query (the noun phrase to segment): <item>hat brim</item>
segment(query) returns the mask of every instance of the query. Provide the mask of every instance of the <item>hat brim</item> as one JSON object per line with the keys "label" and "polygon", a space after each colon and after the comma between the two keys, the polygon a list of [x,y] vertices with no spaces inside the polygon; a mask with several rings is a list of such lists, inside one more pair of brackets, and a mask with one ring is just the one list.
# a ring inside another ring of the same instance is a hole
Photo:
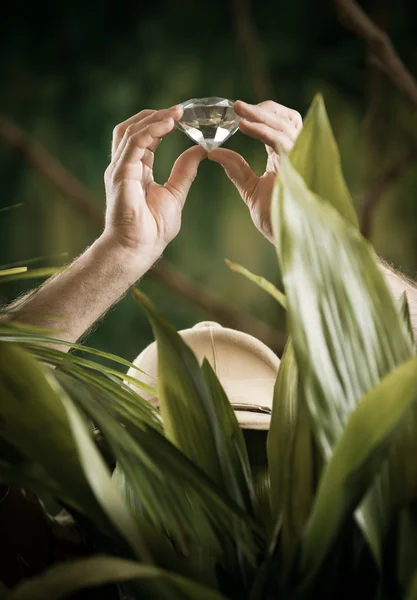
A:
{"label": "hat brim", "polygon": [[249,411],[238,411],[234,410],[236,417],[239,424],[242,429],[263,430],[269,430],[271,421],[271,415],[265,414],[256,413]]}

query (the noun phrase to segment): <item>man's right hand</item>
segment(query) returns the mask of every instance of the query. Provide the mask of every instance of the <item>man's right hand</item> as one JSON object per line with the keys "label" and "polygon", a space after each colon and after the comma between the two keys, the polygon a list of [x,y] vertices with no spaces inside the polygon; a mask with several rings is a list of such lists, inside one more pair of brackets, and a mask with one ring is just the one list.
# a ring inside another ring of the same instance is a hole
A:
{"label": "man's right hand", "polygon": [[111,162],[105,173],[105,179],[107,200],[106,221],[104,237],[119,245],[130,254],[139,258],[149,257],[150,264],[158,258],[168,244],[179,232],[181,221],[181,213],[190,187],[196,175],[200,161],[207,156],[207,152],[200,146],[195,146],[187,150],[177,159],[167,182],[163,186],[154,182],[153,173],[154,153],[161,140],[172,131],[183,112],[181,104],[165,110],[144,110],[116,127],[113,134],[112,157]]}

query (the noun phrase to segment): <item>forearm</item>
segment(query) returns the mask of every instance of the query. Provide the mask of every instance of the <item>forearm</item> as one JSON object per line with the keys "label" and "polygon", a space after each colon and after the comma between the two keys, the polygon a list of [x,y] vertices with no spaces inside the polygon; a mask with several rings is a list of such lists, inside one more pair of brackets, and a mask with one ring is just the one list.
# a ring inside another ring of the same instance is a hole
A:
{"label": "forearm", "polygon": [[152,265],[154,261],[153,257],[146,256],[142,258],[134,257],[115,243],[102,236],[65,270],[47,282],[31,295],[12,312],[12,320],[19,322],[45,327],[54,331],[53,336],[68,342],[75,342],[115,303],[123,296],[126,292]]}
{"label": "forearm", "polygon": [[414,332],[414,336],[417,342],[417,288],[416,284],[395,270],[385,263],[381,262],[382,271],[394,298],[398,300],[405,291],[410,311],[410,315],[412,327]]}

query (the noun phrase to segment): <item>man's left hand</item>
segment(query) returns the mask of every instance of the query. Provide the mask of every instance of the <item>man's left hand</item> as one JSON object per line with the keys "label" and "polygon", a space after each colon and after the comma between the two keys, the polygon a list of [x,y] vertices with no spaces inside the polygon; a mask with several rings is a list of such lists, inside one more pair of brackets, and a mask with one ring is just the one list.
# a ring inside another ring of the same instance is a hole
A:
{"label": "man's left hand", "polygon": [[247,104],[241,101],[236,101],[234,107],[236,112],[241,118],[239,128],[243,133],[264,143],[267,151],[267,157],[266,172],[259,178],[240,154],[223,148],[216,149],[210,152],[208,158],[222,165],[226,173],[238,190],[242,198],[248,207],[253,221],[255,225],[267,239],[273,243],[273,237],[270,216],[270,207],[273,186],[279,169],[279,156],[275,149],[280,146],[286,153],[291,150],[302,128],[302,119],[300,114],[296,111],[271,101],[266,101],[256,105]]}

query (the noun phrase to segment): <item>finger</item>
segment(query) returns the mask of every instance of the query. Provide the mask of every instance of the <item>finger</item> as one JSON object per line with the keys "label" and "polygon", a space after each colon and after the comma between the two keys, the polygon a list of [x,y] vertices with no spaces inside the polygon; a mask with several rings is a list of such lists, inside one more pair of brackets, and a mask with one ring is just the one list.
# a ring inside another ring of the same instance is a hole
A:
{"label": "finger", "polygon": [[[148,147],[144,152],[142,159],[142,164],[148,168],[152,170],[154,161],[154,152],[150,149],[151,147]],[[158,144],[160,141],[160,139],[158,139]],[[152,142],[151,146],[154,144]]]}
{"label": "finger", "polygon": [[303,121],[300,113],[294,110],[270,100],[262,102],[258,105],[264,107],[278,115],[284,116],[286,118],[291,122],[298,131],[302,130]]}
{"label": "finger", "polygon": [[113,131],[112,144],[112,156],[113,156],[123,137],[128,126],[133,123],[139,121],[152,114],[157,111],[149,109],[145,109],[121,123],[116,126]]}
{"label": "finger", "polygon": [[175,124],[173,119],[170,117],[163,120],[152,123],[137,133],[131,136],[128,140],[123,151],[115,163],[115,175],[120,175],[123,171],[123,174],[133,178],[141,176],[142,170],[142,160],[146,151],[156,140],[164,137],[173,130]]}
{"label": "finger", "polygon": [[167,116],[171,116],[176,119],[182,118],[183,109],[181,105],[175,105],[169,109],[153,110],[147,109],[142,111],[115,127],[113,134],[112,153],[113,157],[128,130],[132,135],[152,122],[157,120],[161,120]]}
{"label": "finger", "polygon": [[[130,138],[152,124],[170,118],[177,120],[182,117],[183,109],[180,104],[169,109],[164,109],[156,111],[137,122],[132,122],[126,129],[123,137],[115,153],[114,158],[117,162],[119,156],[123,153],[126,146]],[[155,140],[149,149],[152,151],[156,149],[161,140]]]}
{"label": "finger", "polygon": [[278,131],[267,125],[260,123],[253,123],[242,119],[239,123],[239,127],[242,132],[251,137],[259,140],[275,149],[282,148],[285,152],[289,152],[294,145],[295,140],[290,138],[290,137],[281,131]]}
{"label": "finger", "polygon": [[171,174],[164,187],[176,198],[182,209],[183,206],[190,188],[196,176],[199,164],[203,159],[207,157],[207,151],[200,146],[193,146],[181,154],[174,164]]}
{"label": "finger", "polygon": [[282,132],[295,141],[298,134],[298,131],[289,119],[287,115],[282,112],[280,113],[276,113],[270,108],[264,105],[252,105],[240,102],[238,106],[240,109],[240,116],[251,122],[263,123],[276,130]]}
{"label": "finger", "polygon": [[251,193],[259,178],[241,155],[233,151],[221,148],[223,149],[216,149],[211,151],[208,156],[209,159],[222,165],[227,175],[236,187],[247,205],[251,197]]}

